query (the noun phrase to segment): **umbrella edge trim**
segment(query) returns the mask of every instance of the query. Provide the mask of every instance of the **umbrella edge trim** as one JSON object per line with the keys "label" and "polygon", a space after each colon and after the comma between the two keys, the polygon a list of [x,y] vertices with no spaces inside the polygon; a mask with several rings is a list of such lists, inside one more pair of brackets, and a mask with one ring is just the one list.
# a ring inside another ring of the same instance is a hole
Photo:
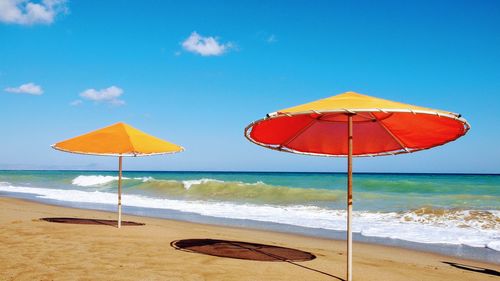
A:
{"label": "umbrella edge trim", "polygon": [[168,154],[172,154],[179,153],[185,151],[184,147],[180,146],[180,150],[177,151],[167,152],[143,153],[125,153],[121,154],[115,153],[93,153],[89,152],[73,151],[61,148],[56,146],[56,144],[52,144],[51,147],[56,150],[69,153],[76,154],[90,155],[97,156],[112,156],[117,157],[121,156],[126,157],[140,157],[151,156]]}

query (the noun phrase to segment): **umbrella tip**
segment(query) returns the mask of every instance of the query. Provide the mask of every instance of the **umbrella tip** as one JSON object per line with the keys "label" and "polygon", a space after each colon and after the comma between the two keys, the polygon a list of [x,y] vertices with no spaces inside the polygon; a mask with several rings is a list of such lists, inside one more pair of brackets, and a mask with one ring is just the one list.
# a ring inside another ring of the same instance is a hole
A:
{"label": "umbrella tip", "polygon": [[265,115],[267,116],[265,117],[270,118],[278,115],[278,112],[272,112]]}
{"label": "umbrella tip", "polygon": [[119,125],[123,126],[127,126],[129,125],[124,122],[120,121],[116,123],[115,122],[114,126]]}
{"label": "umbrella tip", "polygon": [[363,95],[359,93],[354,91],[347,91],[341,94],[342,95]]}

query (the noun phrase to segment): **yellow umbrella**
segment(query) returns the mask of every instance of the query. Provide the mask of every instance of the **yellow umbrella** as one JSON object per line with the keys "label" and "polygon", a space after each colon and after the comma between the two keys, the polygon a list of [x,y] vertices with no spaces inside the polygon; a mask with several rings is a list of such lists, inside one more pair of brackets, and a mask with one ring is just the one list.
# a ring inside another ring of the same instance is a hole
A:
{"label": "yellow umbrella", "polygon": [[347,157],[348,161],[347,200],[347,280],[352,281],[352,233],[351,229],[352,197],[352,157],[391,155],[403,153],[410,153],[435,147],[452,141],[466,134],[470,127],[466,120],[456,113],[395,102],[352,92],[347,92],[342,94],[319,100],[271,113],[264,118],[251,123],[245,130],[245,137],[255,143],[264,147],[285,152],[321,156],[332,156]]}
{"label": "yellow umbrella", "polygon": [[113,156],[119,157],[118,204],[118,228],[121,228],[121,204],[122,156],[145,156],[165,154],[180,152],[184,150],[184,148],[175,144],[163,140],[147,134],[127,124],[119,122],[113,125],[90,132],[86,134],[62,141],[52,145],[52,148],[66,152],[82,154]]}

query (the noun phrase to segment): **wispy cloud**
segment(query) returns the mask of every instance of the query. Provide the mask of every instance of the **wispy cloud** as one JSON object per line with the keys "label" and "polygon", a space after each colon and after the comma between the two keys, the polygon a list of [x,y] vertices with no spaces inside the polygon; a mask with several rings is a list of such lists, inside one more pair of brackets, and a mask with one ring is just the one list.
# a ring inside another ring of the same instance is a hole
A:
{"label": "wispy cloud", "polygon": [[223,43],[219,43],[216,37],[204,37],[196,32],[192,32],[190,36],[186,40],[182,42],[182,47],[187,51],[195,53],[204,56],[218,56],[223,54],[233,47],[233,45],[231,42]]}
{"label": "wispy cloud", "polygon": [[59,13],[65,13],[69,10],[66,5],[66,0],[43,0],[38,2],[23,0],[0,0],[0,20],[1,22],[25,25],[42,24],[51,24]]}
{"label": "wispy cloud", "polygon": [[[18,87],[10,87],[3,89],[7,92],[12,93],[22,94],[37,95],[41,95],[43,94],[43,90],[40,86],[31,82],[22,85]],[[0,0],[0,2],[2,1],[4,0]]]}
{"label": "wispy cloud", "polygon": [[78,99],[76,100],[75,100],[71,102],[70,103],[71,106],[77,106],[82,104],[83,102],[83,101]]}
{"label": "wispy cloud", "polygon": [[258,31],[256,34],[256,39],[260,40],[269,44],[273,44],[278,42],[278,38],[276,35],[276,34],[265,31],[261,30],[263,31]]}
{"label": "wispy cloud", "polygon": [[273,34],[272,34],[269,36],[268,37],[266,41],[269,43],[276,43],[278,41],[275,35]]}
{"label": "wispy cloud", "polygon": [[[123,89],[116,86],[112,86],[107,88],[98,90],[94,89],[88,89],[79,94],[83,99],[93,101],[99,103],[106,103],[117,106],[124,105],[125,101],[121,100],[120,98],[123,93]],[[81,103],[75,104],[77,105]]]}

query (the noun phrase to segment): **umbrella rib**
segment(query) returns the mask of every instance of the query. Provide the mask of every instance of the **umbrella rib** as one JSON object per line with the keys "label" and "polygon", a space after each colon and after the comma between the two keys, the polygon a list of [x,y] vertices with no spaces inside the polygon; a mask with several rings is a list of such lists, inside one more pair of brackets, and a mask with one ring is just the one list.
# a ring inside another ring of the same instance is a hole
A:
{"label": "umbrella rib", "polygon": [[365,116],[367,115],[361,114],[364,112],[360,112],[355,114],[358,116],[364,118],[370,121],[373,121],[373,117],[374,119],[373,115],[369,114],[372,112],[368,112],[368,115],[371,115],[371,117],[369,116]]}
{"label": "umbrella rib", "polygon": [[125,131],[125,135],[126,135],[128,139],[132,149],[132,154],[135,156],[133,157],[137,156],[136,150],[134,145],[132,139],[128,133],[127,127],[123,126],[123,130]]}
{"label": "umbrella rib", "polygon": [[371,112],[369,114],[373,117],[380,126],[401,146],[401,148],[407,152],[411,152],[410,151],[399,138],[396,137],[376,116]]}
{"label": "umbrella rib", "polygon": [[[327,116],[326,115],[325,113],[320,113],[321,115],[316,120],[316,121],[330,123],[345,123],[345,121],[341,121],[329,120],[322,119]],[[355,115],[365,119],[367,120],[361,121],[356,121],[359,122],[371,122],[375,121],[374,117],[359,113],[360,112],[354,113]],[[343,116],[346,114],[342,112],[337,112],[337,113],[333,115],[339,115]],[[369,112],[365,112],[369,114],[371,113]]]}
{"label": "umbrella rib", "polygon": [[315,118],[313,118],[310,123],[309,123],[300,130],[295,134],[292,136],[287,140],[281,144],[280,145],[281,147],[285,146],[285,147],[291,142],[294,140],[303,133],[314,124],[315,120],[316,121],[318,120]]}

